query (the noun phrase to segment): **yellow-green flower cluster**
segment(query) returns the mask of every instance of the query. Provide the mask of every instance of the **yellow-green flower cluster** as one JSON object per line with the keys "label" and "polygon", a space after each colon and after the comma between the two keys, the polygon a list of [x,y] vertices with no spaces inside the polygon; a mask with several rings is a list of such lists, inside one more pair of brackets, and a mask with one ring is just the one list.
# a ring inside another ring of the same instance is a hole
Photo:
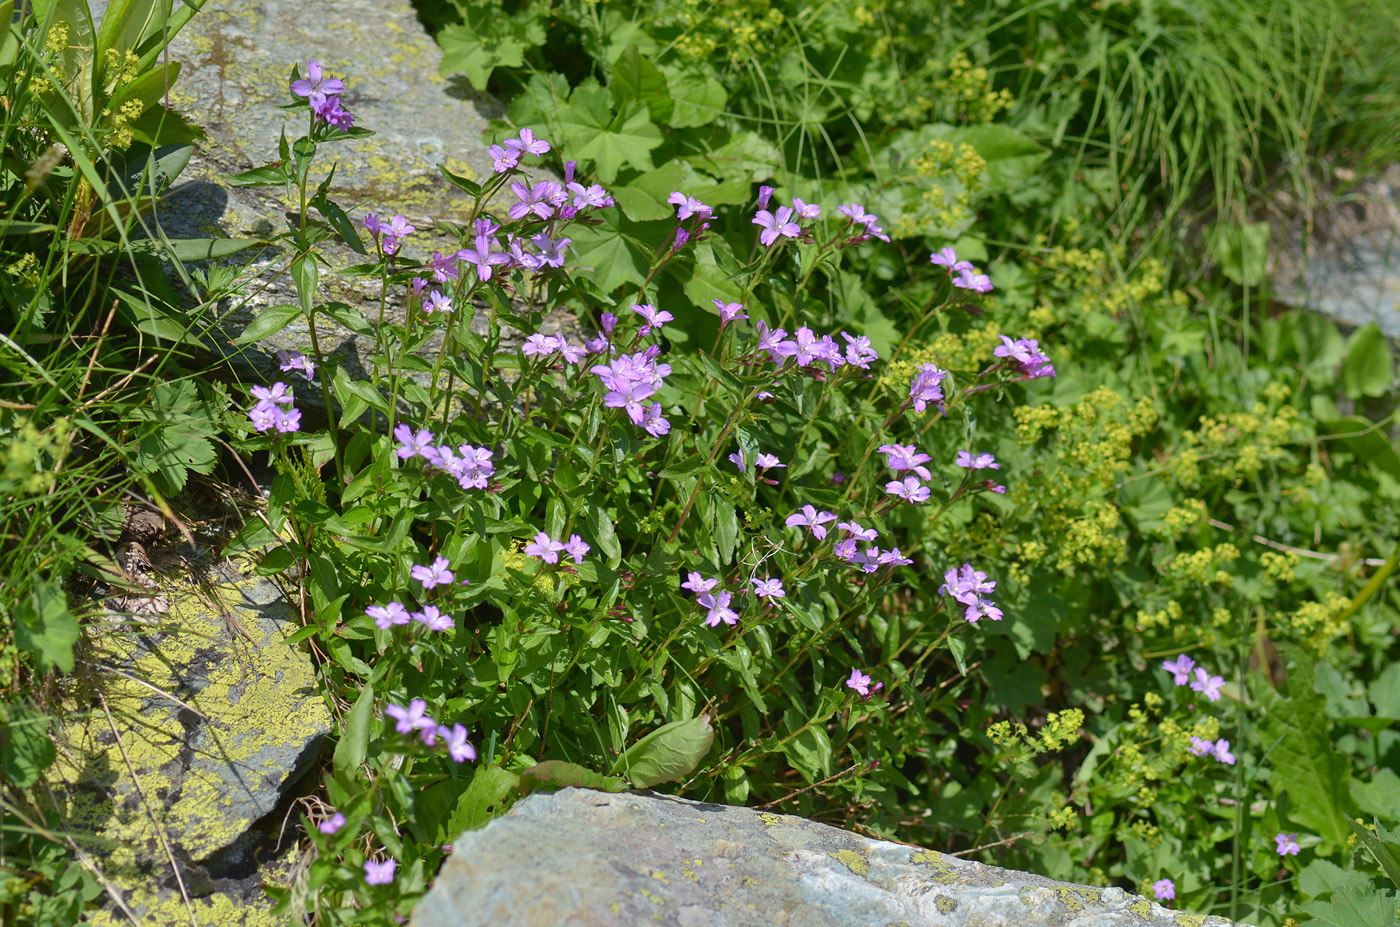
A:
{"label": "yellow-green flower cluster", "polygon": [[1178,539],[1195,527],[1207,523],[1209,516],[1205,503],[1199,499],[1189,499],[1169,510],[1163,516],[1163,526],[1155,532],[1172,540]]}
{"label": "yellow-green flower cluster", "polygon": [[36,495],[48,492],[53,485],[58,464],[68,451],[72,429],[71,421],[67,418],[58,418],[46,429],[40,429],[29,418],[19,417],[7,428],[0,422],[0,481],[0,496]]}
{"label": "yellow-green flower cluster", "polygon": [[1332,591],[1324,601],[1305,602],[1294,611],[1282,616],[1282,624],[1308,638],[1303,642],[1316,652],[1321,652],[1329,642],[1343,632],[1345,624],[1342,620],[1342,615],[1349,605],[1349,598]]}
{"label": "yellow-green flower cluster", "polygon": [[783,12],[766,0],[743,2],[736,0],[684,0],[667,8],[670,15],[658,20],[658,26],[680,28],[680,34],[674,43],[679,54],[702,60],[721,48],[732,63],[743,63],[768,53],[765,37],[783,25]]}
{"label": "yellow-green flower cluster", "polygon": [[949,62],[947,76],[937,81],[934,86],[943,99],[953,101],[960,121],[975,123],[989,123],[1000,113],[1010,108],[1014,98],[1008,89],[992,91],[990,74],[985,67],[973,65],[965,53],[959,52]]}
{"label": "yellow-green flower cluster", "polygon": [[1232,544],[1227,542],[1216,546],[1179,553],[1165,564],[1163,570],[1167,577],[1178,582],[1225,585],[1231,582],[1231,574],[1223,567],[1239,558],[1241,552]]}
{"label": "yellow-green flower cluster", "polygon": [[1256,475],[1266,463],[1288,460],[1293,455],[1283,446],[1302,437],[1297,409],[1281,404],[1289,389],[1283,384],[1272,384],[1264,393],[1270,402],[1255,402],[1250,411],[1203,417],[1197,429],[1185,432],[1182,437],[1187,446],[1177,455],[1171,473],[1184,486],[1196,486],[1206,479],[1221,479],[1237,484]]}

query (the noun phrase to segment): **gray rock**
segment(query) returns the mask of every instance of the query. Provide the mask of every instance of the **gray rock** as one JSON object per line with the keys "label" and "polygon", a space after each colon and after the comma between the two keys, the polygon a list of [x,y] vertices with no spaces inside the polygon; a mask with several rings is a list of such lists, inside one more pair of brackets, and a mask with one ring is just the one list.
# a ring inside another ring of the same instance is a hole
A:
{"label": "gray rock", "polygon": [[[296,614],[274,584],[227,562],[208,572],[197,568],[185,577],[163,576],[159,587],[170,608],[158,625],[113,630],[97,635],[69,694],[69,722],[58,735],[59,758],[48,775],[66,830],[87,835],[105,877],[122,889],[129,909],[150,915],[152,924],[186,920],[178,882],[215,923],[244,923],[213,917],[217,912],[243,908],[219,888],[247,876],[258,823],[280,807],[285,789],[313,766],[333,725],[308,656],[284,640],[301,626]],[[154,913],[168,908],[178,913],[166,919]],[[262,898],[255,878],[251,897]]]}
{"label": "gray rock", "polygon": [[[490,160],[482,137],[489,119],[503,112],[492,99],[439,76],[440,50],[422,27],[409,0],[209,0],[170,46],[169,57],[184,64],[169,97],[174,107],[208,133],[177,185],[164,198],[155,215],[169,238],[265,238],[285,229],[298,204],[281,189],[229,187],[224,178],[276,159],[281,131],[291,140],[306,132],[305,112],[289,113],[279,108],[292,99],[288,86],[293,67],[318,59],[327,74],[346,81],[343,105],[375,136],[323,145],[313,171],[313,183],[337,165],[331,196],[358,222],[366,213],[407,216],[420,231],[405,242],[404,255],[419,259],[460,247],[453,228],[465,228],[473,199],[441,176],[437,164],[472,180],[491,176]],[[260,249],[235,256],[257,275],[245,298],[218,305],[209,342],[262,382],[289,378],[275,364],[278,349],[311,352],[311,336],[304,321],[246,349],[229,344],[265,306],[296,302],[295,289],[286,269],[292,255],[279,249]],[[354,379],[364,379],[372,368],[373,342],[323,318],[316,323],[322,350],[337,357]],[[322,270],[319,299],[348,302],[373,321],[381,315],[378,279],[342,277]],[[370,259],[329,241],[320,247],[335,271]],[[394,288],[385,299],[384,317],[402,323],[406,293]],[[318,406],[319,389],[297,389],[298,405]],[[570,328],[565,316],[541,326],[548,333]],[[443,343],[439,336],[424,349],[430,356]],[[484,331],[483,313],[472,327]]]}
{"label": "gray rock", "polygon": [[1315,215],[1305,250],[1300,222],[1273,225],[1282,242],[1275,253],[1272,277],[1275,297],[1286,304],[1316,310],[1353,327],[1375,322],[1389,339],[1400,340],[1400,163],[1379,176],[1363,183],[1344,196],[1336,197]]}
{"label": "gray rock", "polygon": [[569,788],[553,794],[535,793],[481,830],[464,833],[410,923],[414,927],[624,927],[652,923],[697,927],[975,927],[1180,927],[1225,927],[1229,922],[1216,917],[1190,918],[1117,888],[1093,888],[987,866],[916,847],[872,840],[805,819],[646,793],[612,794]]}

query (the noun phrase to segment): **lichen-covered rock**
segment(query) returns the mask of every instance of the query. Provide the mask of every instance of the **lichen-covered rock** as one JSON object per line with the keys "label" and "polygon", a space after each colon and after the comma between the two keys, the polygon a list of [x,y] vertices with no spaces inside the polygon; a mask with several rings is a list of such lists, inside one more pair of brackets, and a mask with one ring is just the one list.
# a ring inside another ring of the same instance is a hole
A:
{"label": "lichen-covered rock", "polygon": [[412,927],[622,927],[653,923],[695,927],[1064,927],[1227,927],[1224,919],[1177,913],[1117,888],[1097,889],[987,866],[927,850],[870,839],[799,818],[651,794],[610,794],[570,788],[553,794],[535,793],[481,830],[462,834],[432,889],[413,915]]}
{"label": "lichen-covered rock", "polygon": [[[433,231],[435,221],[465,228],[472,198],[441,176],[439,162],[458,175],[480,180],[492,173],[483,136],[488,119],[502,112],[493,100],[438,75],[441,52],[422,27],[409,0],[209,0],[169,47],[170,58],[184,65],[169,97],[173,106],[208,134],[176,186],[163,200],[155,215],[170,238],[266,238],[285,230],[299,203],[280,188],[232,188],[225,178],[276,159],[282,130],[291,140],[306,132],[306,112],[285,112],[292,69],[318,59],[327,74],[346,81],[343,104],[374,136],[321,145],[313,172],[313,184],[336,165],[332,195],[357,221],[369,211],[381,216],[406,215],[419,231],[404,242],[404,255],[426,260],[436,249],[448,254],[461,246],[453,233]],[[254,346],[230,345],[265,306],[297,302],[285,250],[261,249],[236,256],[259,274],[246,298],[216,306],[215,326],[206,342],[264,381],[289,378],[274,363],[277,349],[312,353],[309,327],[301,320]],[[316,323],[321,350],[336,356],[353,378],[363,379],[372,368],[373,342],[321,316]],[[319,299],[349,303],[371,320],[381,316],[378,277],[345,278],[323,271]],[[331,240],[318,246],[333,271],[371,260]],[[400,287],[386,296],[384,318],[402,322],[406,295]],[[319,408],[320,394],[304,385],[297,393],[298,406]],[[570,323],[563,318],[543,326],[548,333]],[[442,343],[439,336],[423,348],[431,356]]]}
{"label": "lichen-covered rock", "polygon": [[[240,924],[276,923],[263,917],[269,907],[260,889],[254,825],[277,808],[287,786],[312,768],[332,724],[307,655],[284,640],[300,626],[292,609],[271,581],[243,574],[228,562],[195,582],[164,581],[161,588],[170,608],[157,625],[111,631],[98,637],[85,663],[94,671],[77,678],[70,692],[72,721],[60,731],[58,760],[48,773],[67,831],[91,836],[90,851],[134,913],[150,912],[150,923],[189,922],[174,873],[178,871],[203,923]],[[231,913],[246,909],[247,918],[231,919]],[[167,910],[179,913],[166,919],[153,912]]]}

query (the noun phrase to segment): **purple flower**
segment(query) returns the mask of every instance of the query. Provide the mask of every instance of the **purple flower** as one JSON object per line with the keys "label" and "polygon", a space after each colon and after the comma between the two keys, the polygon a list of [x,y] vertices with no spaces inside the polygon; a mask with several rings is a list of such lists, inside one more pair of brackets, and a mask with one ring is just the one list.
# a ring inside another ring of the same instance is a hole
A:
{"label": "purple flower", "polygon": [[257,386],[251,387],[250,392],[258,401],[248,412],[249,418],[255,429],[260,433],[275,430],[280,433],[294,432],[299,430],[301,415],[300,411],[290,407],[294,400],[291,392],[284,382],[278,381],[269,388]]}
{"label": "purple flower", "polygon": [[340,812],[336,810],[330,818],[323,820],[317,824],[317,828],[320,833],[328,835],[337,833],[346,823],[346,817]]}
{"label": "purple flower", "polygon": [[313,106],[331,96],[344,92],[344,83],[338,79],[324,77],[321,64],[315,59],[307,62],[306,70],[308,77],[292,81],[290,85],[291,92],[300,97],[308,98]]}
{"label": "purple flower", "polygon": [[854,519],[848,522],[842,522],[838,523],[837,528],[846,532],[851,535],[854,539],[867,542],[871,542],[878,539],[878,532],[874,529],[867,529]]}
{"label": "purple flower", "polygon": [[846,362],[863,370],[868,370],[870,362],[878,359],[878,354],[873,347],[869,338],[865,336],[852,336],[842,330],[841,335],[846,341],[845,358]]}
{"label": "purple flower", "polygon": [[780,207],[774,215],[765,209],[758,210],[751,224],[760,225],[764,230],[760,235],[760,242],[764,245],[770,247],[776,242],[779,237],[796,238],[801,234],[801,229],[798,224],[792,221],[793,211],[792,207]]}
{"label": "purple flower", "polygon": [[528,336],[521,348],[522,354],[526,356],[547,356],[560,351],[564,343],[563,339],[557,336],[536,333]]}
{"label": "purple flower", "polygon": [[777,578],[766,577],[761,580],[755,577],[750,579],[754,587],[753,593],[760,598],[781,598],[786,596],[781,580]]}
{"label": "purple flower", "polygon": [[788,516],[785,522],[786,526],[807,526],[818,540],[825,539],[828,530],[823,526],[827,522],[834,521],[838,516],[832,513],[824,511],[819,512],[815,507],[809,504],[803,506],[801,511]]}
{"label": "purple flower", "polygon": [[504,146],[521,154],[543,155],[551,150],[550,142],[536,138],[531,128],[524,128],[520,130],[518,139],[512,138],[504,140]]}
{"label": "purple flower", "polygon": [[654,401],[644,412],[643,419],[639,424],[653,437],[662,437],[669,433],[671,427],[670,423],[663,415],[663,408],[660,403]]}
{"label": "purple flower", "polygon": [[555,564],[559,562],[559,552],[565,551],[565,544],[551,539],[545,532],[541,531],[534,538],[523,550],[526,555],[538,558],[549,564]]}
{"label": "purple flower", "polygon": [[756,351],[767,351],[773,363],[782,364],[785,357],[790,356],[796,352],[796,344],[786,339],[787,333],[782,327],[770,331],[766,322],[760,320],[757,324],[759,339]]}
{"label": "purple flower", "polygon": [[1037,339],[1020,339],[1014,340],[1004,335],[1000,335],[1003,344],[994,349],[994,355],[1014,361],[1024,375],[1028,378],[1053,377],[1055,373],[1053,365],[1047,355],[1040,353]]}
{"label": "purple flower", "polygon": [[1222,696],[1220,690],[1224,683],[1224,679],[1219,676],[1212,676],[1205,670],[1197,667],[1194,671],[1196,680],[1190,683],[1190,687],[1193,691],[1202,692],[1209,701],[1214,702]]}
{"label": "purple flower", "polygon": [[765,211],[768,207],[775,188],[767,185],[760,185],[757,203],[757,208]]}
{"label": "purple flower", "polygon": [[328,97],[318,103],[312,102],[311,107],[313,112],[321,121],[341,130],[349,130],[354,124],[354,115],[342,107],[339,97]]}
{"label": "purple flower", "polygon": [[1229,749],[1230,744],[1228,740],[1220,739],[1215,744],[1211,751],[1216,760],[1227,765],[1235,765],[1236,759]]}
{"label": "purple flower", "polygon": [[451,298],[446,296],[436,289],[427,294],[422,307],[424,313],[451,313],[454,307]]}
{"label": "purple flower", "polygon": [[942,412],[944,397],[941,386],[942,381],[948,376],[948,372],[931,363],[927,363],[919,366],[915,377],[911,384],[909,395],[917,412],[924,412],[928,404],[934,405]]}
{"label": "purple flower", "polygon": [[414,565],[410,572],[411,577],[421,583],[425,590],[430,590],[439,585],[447,585],[452,583],[455,577],[453,573],[449,568],[449,561],[443,557],[437,557],[430,566]]}
{"label": "purple flower", "polygon": [[454,629],[454,623],[451,617],[443,614],[437,607],[429,605],[421,612],[411,613],[411,619],[422,624],[430,631],[439,632],[448,631]]}
{"label": "purple flower", "polygon": [[399,458],[405,460],[418,456],[431,459],[429,454],[434,436],[431,432],[424,430],[414,431],[410,426],[401,422],[394,430],[393,435],[399,443],[396,453]]}
{"label": "purple flower", "polygon": [[716,594],[705,592],[697,596],[697,603],[707,610],[706,619],[706,624],[711,627],[715,627],[721,622],[731,626],[737,623],[739,615],[729,607],[733,595],[727,591],[721,591]]}
{"label": "purple flower", "polygon": [[439,725],[436,729],[436,733],[443,741],[449,755],[454,761],[460,763],[477,760],[477,753],[474,747],[467,741],[467,729],[462,724],[454,724],[451,728]]}
{"label": "purple flower", "polygon": [[493,170],[497,173],[505,173],[517,167],[521,152],[517,149],[504,147],[500,145],[491,145],[488,149],[488,153],[492,160]]}
{"label": "purple flower", "polygon": [[600,326],[605,337],[611,338],[613,332],[618,320],[617,316],[609,312],[604,312],[600,317]]}
{"label": "purple flower", "polygon": [[708,579],[704,577],[699,572],[688,572],[687,581],[681,583],[680,587],[688,590],[698,595],[709,592],[719,584],[719,579]]}
{"label": "purple flower", "polygon": [[974,458],[969,450],[962,450],[957,453],[955,460],[955,465],[969,469],[984,469],[988,468],[999,469],[999,465],[992,454],[986,453],[979,454]]}
{"label": "purple flower", "polygon": [[[482,282],[490,280],[493,274],[493,267],[510,264],[510,257],[496,249],[496,241],[488,235],[477,235],[473,248],[459,250],[454,257],[477,266],[477,278]],[[454,266],[450,275],[455,279],[457,274]]]}
{"label": "purple flower", "polygon": [[965,267],[959,272],[959,276],[953,280],[953,286],[961,288],[970,289],[984,294],[992,290],[993,286],[988,275],[975,273],[971,267]]}
{"label": "purple flower", "polygon": [[365,609],[365,614],[375,620],[376,626],[383,630],[394,626],[406,624],[410,621],[410,616],[406,608],[398,602],[391,602],[386,606],[371,606]]}
{"label": "purple flower", "polygon": [[849,561],[855,561],[858,553],[855,538],[847,538],[836,543],[833,548],[833,555],[842,560]]}
{"label": "purple flower", "polygon": [[1163,669],[1173,674],[1175,684],[1179,686],[1187,684],[1190,678],[1189,674],[1195,666],[1195,661],[1184,654],[1180,654],[1175,661],[1164,661],[1162,665]]}
{"label": "purple flower", "polygon": [[863,206],[855,203],[838,206],[837,211],[849,218],[852,224],[867,224],[878,221],[876,216],[865,213]]}
{"label": "purple flower", "polygon": [[397,861],[392,858],[381,862],[367,860],[363,865],[366,885],[386,885],[393,884]]}
{"label": "purple flower", "polygon": [[1171,879],[1164,878],[1153,883],[1153,890],[1158,901],[1175,899],[1175,886]]}
{"label": "purple flower", "polygon": [[740,319],[746,319],[750,317],[746,314],[742,314],[743,305],[739,303],[726,303],[720,299],[713,299],[712,301],[720,315],[722,325]]}
{"label": "purple flower", "polygon": [[1278,833],[1275,837],[1276,845],[1276,849],[1279,856],[1296,855],[1300,853],[1300,846],[1297,841],[1299,834],[1295,833],[1290,834]]}
{"label": "purple flower", "polygon": [[295,371],[302,372],[308,382],[314,382],[314,375],[317,365],[311,360],[298,351],[278,350],[276,354],[282,372],[290,372]]}
{"label": "purple flower", "polygon": [[974,623],[984,616],[994,620],[1001,620],[1003,613],[986,597],[995,591],[996,581],[988,580],[986,572],[975,570],[970,564],[966,563],[959,569],[950,569],[945,574],[945,582],[939,589],[939,595],[948,595],[965,606],[964,619]]}
{"label": "purple flower", "polygon": [[850,677],[846,680],[845,685],[858,693],[862,696],[868,696],[870,692],[871,677],[863,673],[858,669],[853,669]]}
{"label": "purple flower", "polygon": [[295,399],[285,383],[278,381],[269,388],[258,386],[250,387],[250,393],[261,402],[266,403],[284,405],[290,405]]}
{"label": "purple flower", "polygon": [[794,211],[799,218],[808,219],[814,219],[820,216],[821,208],[819,205],[804,202],[801,198],[793,197],[793,207]]}
{"label": "purple flower", "polygon": [[578,183],[569,183],[566,188],[575,195],[572,204],[575,209],[611,207],[615,204],[612,197],[602,186],[595,184],[586,187]]}
{"label": "purple flower", "polygon": [[1190,741],[1189,752],[1196,756],[1204,756],[1212,753],[1215,744],[1211,741],[1192,735]]}
{"label": "purple flower", "polygon": [[[903,557],[899,548],[892,548],[878,555],[878,561],[881,565],[898,566],[908,565],[913,563],[913,559]],[[992,611],[996,612],[993,620],[999,620],[1001,616],[1000,611],[990,607],[982,612],[987,615]],[[985,604],[990,606],[990,602]]]}
{"label": "purple flower", "polygon": [[924,464],[932,459],[930,455],[919,452],[914,445],[887,444],[877,449],[887,456],[887,467],[897,472],[912,471],[925,481],[931,479],[931,472]]}
{"label": "purple flower", "polygon": [[569,540],[561,545],[560,549],[571,557],[576,564],[582,563],[583,558],[590,551],[590,547],[578,534],[572,534]]}
{"label": "purple flower", "polygon": [[433,273],[434,278],[441,283],[449,279],[458,279],[459,273],[457,263],[461,256],[461,252],[444,255],[439,251],[434,251],[433,255],[429,262],[429,266]]}
{"label": "purple flower", "polygon": [[631,305],[631,311],[642,316],[645,323],[638,333],[642,337],[646,337],[655,329],[660,329],[665,322],[673,321],[673,316],[669,311],[657,309],[654,305],[649,304]]}
{"label": "purple flower", "polygon": [[426,702],[422,699],[413,699],[407,708],[392,704],[385,709],[386,716],[396,720],[396,731],[401,734],[407,734],[417,730],[433,730],[436,725],[432,718],[426,714]]}
{"label": "purple flower", "polygon": [[944,247],[940,251],[930,254],[930,263],[944,267],[951,273],[959,271],[964,266],[970,269],[972,265],[967,262],[959,262],[954,249],[950,247]]}
{"label": "purple flower", "polygon": [[886,484],[886,493],[916,504],[925,502],[930,498],[931,492],[929,488],[920,482],[917,477],[909,476],[900,481],[891,481]]}
{"label": "purple flower", "polygon": [[755,465],[758,469],[781,468],[786,468],[786,464],[781,463],[775,455],[767,453],[761,453],[756,456]]}
{"label": "purple flower", "polygon": [[709,219],[713,214],[712,208],[695,198],[675,190],[668,198],[667,202],[677,206],[678,219],[683,220],[696,216],[702,221]]}

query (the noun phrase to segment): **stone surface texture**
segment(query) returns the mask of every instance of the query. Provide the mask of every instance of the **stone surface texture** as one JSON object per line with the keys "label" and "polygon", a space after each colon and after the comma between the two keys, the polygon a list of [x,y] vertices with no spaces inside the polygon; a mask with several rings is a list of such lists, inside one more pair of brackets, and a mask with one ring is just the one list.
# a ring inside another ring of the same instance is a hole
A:
{"label": "stone surface texture", "polygon": [[412,927],[626,927],[654,923],[692,927],[1132,927],[1225,927],[1227,920],[1172,911],[1117,888],[1092,888],[987,866],[919,848],[869,839],[800,818],[646,793],[611,794],[571,788],[554,793],[536,793],[516,804],[508,814],[453,841],[455,849],[411,921]]}
{"label": "stone surface texture", "polygon": [[[266,238],[284,230],[298,203],[280,188],[231,188],[223,178],[276,160],[282,130],[290,141],[307,132],[306,112],[284,112],[293,67],[318,59],[327,75],[344,79],[343,105],[375,136],[322,144],[311,174],[315,185],[336,165],[331,197],[358,222],[368,211],[384,217],[402,213],[420,230],[403,244],[406,258],[427,260],[435,249],[447,254],[461,246],[451,231],[433,231],[434,221],[462,228],[473,200],[442,177],[436,165],[477,181],[492,174],[483,136],[489,119],[504,113],[492,99],[439,76],[440,50],[422,27],[409,0],[209,0],[170,46],[170,58],[183,66],[169,97],[173,106],[208,134],[183,174],[155,212],[162,229],[171,238]],[[283,349],[312,353],[308,326],[301,320],[255,346],[230,345],[265,306],[297,302],[288,267],[292,255],[283,249],[259,248],[233,256],[259,274],[244,298],[214,307],[213,329],[206,341],[262,380],[290,379],[278,370],[274,352]],[[354,379],[363,379],[372,366],[373,343],[324,318],[316,323],[322,350],[337,357]],[[380,316],[380,288],[377,278],[344,278],[322,270],[319,299],[348,302],[372,320]],[[330,240],[319,247],[335,271],[370,259]],[[385,318],[402,322],[406,292],[392,290],[385,302]],[[320,393],[303,383],[296,393],[299,406],[319,407]],[[572,331],[572,318],[545,319],[542,332]],[[440,338],[426,346],[431,353],[442,343]],[[484,331],[484,312],[473,326]]]}
{"label": "stone surface texture", "polygon": [[1271,223],[1280,246],[1275,249],[1272,273],[1275,296],[1282,302],[1324,313],[1353,327],[1375,322],[1389,339],[1400,340],[1400,164],[1395,164],[1380,176],[1359,184],[1343,196],[1338,196],[1316,213],[1305,249],[1301,222]]}
{"label": "stone surface texture", "polygon": [[[280,806],[285,789],[313,766],[333,725],[307,655],[284,641],[301,623],[276,586],[266,579],[244,575],[240,566],[227,561],[208,571],[196,567],[193,577],[164,578],[160,588],[170,607],[158,624],[121,627],[98,637],[85,663],[93,670],[76,678],[69,693],[75,719],[58,736],[59,759],[48,775],[68,830],[93,836],[92,853],[107,878],[123,890],[125,904],[147,924],[189,922],[175,877],[176,867],[202,923],[251,924],[278,922],[263,919],[269,906],[258,885],[263,881],[257,824]],[[129,923],[124,916],[110,909],[93,914],[90,923]]]}

